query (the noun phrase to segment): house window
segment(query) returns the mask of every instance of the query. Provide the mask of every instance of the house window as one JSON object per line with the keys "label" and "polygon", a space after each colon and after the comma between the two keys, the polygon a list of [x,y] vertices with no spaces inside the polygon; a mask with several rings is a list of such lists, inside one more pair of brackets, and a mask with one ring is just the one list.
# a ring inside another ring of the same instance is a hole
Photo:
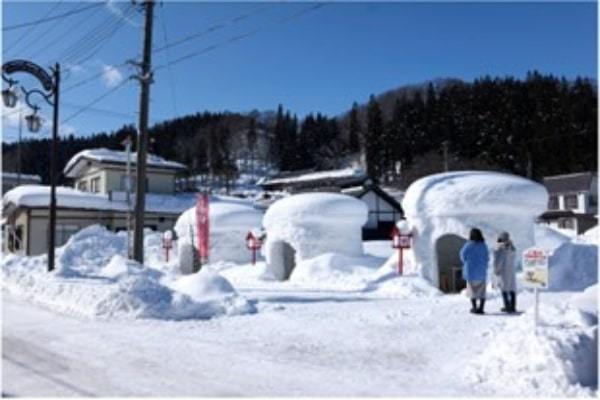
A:
{"label": "house window", "polygon": [[100,192],[100,177],[96,177],[91,180],[91,192],[96,193]]}
{"label": "house window", "polygon": [[81,191],[87,191],[88,189],[87,185],[87,181],[79,181],[77,185],[77,188]]}
{"label": "house window", "polygon": [[565,203],[565,208],[568,209],[577,209],[578,207],[578,199],[577,195],[565,195],[564,199]]}
{"label": "house window", "polygon": [[77,225],[65,224],[57,224],[56,229],[56,245],[61,246],[65,244],[72,235],[79,231],[79,227]]}
{"label": "house window", "polygon": [[559,204],[558,197],[555,195],[549,197],[548,209],[551,210],[555,210],[559,209]]}
{"label": "house window", "polygon": [[589,195],[588,200],[588,205],[591,207],[596,207],[598,204],[597,197],[593,196],[594,195]]}
{"label": "house window", "polygon": [[575,228],[574,221],[573,219],[560,219],[559,222],[559,228],[568,229],[573,229]]}

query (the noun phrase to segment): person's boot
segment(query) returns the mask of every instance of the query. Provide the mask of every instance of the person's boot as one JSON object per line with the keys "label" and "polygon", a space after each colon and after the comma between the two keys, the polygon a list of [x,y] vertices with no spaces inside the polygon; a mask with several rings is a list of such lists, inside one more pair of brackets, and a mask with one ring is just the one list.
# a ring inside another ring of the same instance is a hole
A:
{"label": "person's boot", "polygon": [[471,299],[472,308],[471,308],[470,312],[472,313],[476,313],[477,309],[476,301],[475,299]]}
{"label": "person's boot", "polygon": [[510,293],[509,291],[510,297],[510,312],[515,313],[516,311],[516,293],[515,291],[511,291]]}
{"label": "person's boot", "polygon": [[479,307],[476,312],[478,314],[484,314],[484,311],[485,299],[482,299],[481,298]]}
{"label": "person's boot", "polygon": [[504,307],[502,308],[501,309],[502,312],[510,312],[511,308],[511,303],[509,297],[509,292],[504,292],[504,291],[500,294],[502,294],[503,304],[504,302]]}

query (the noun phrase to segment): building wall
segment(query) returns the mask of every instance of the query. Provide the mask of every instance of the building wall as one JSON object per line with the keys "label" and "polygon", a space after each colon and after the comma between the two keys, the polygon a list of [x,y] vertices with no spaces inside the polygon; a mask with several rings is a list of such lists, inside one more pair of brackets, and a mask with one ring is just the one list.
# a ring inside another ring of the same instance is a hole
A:
{"label": "building wall", "polygon": [[[84,228],[96,224],[101,225],[112,231],[126,230],[126,214],[106,211],[58,209],[56,225],[56,247],[61,246],[75,233]],[[30,211],[29,219],[26,212],[20,212],[15,224],[22,224],[25,228],[23,237],[26,243],[26,255],[36,255],[46,253],[48,244],[48,231],[49,225],[47,209],[35,209]],[[174,227],[178,214],[162,214],[146,213],[145,220],[145,227],[160,231],[165,231]]]}
{"label": "building wall", "polygon": [[[100,176],[100,193],[106,194],[110,191],[125,191],[124,180],[126,173],[126,166],[108,166],[100,164],[92,164],[81,176],[75,180],[75,187],[79,188],[80,182],[86,182],[87,191],[91,192],[91,180]],[[168,170],[148,168],[147,173],[148,186],[147,191],[151,193],[171,193],[175,192],[175,180],[176,172],[172,170]],[[132,183],[132,191],[135,191],[135,169],[131,167]]]}

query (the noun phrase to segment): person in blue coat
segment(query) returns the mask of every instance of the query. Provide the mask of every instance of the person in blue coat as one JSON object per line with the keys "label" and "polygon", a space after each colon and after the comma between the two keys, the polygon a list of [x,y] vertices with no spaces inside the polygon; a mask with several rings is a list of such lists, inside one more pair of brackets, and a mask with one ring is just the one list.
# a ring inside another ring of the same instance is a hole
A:
{"label": "person in blue coat", "polygon": [[[469,240],[462,248],[460,252],[460,258],[463,264],[462,272],[463,278],[467,283],[467,292],[471,299],[472,307],[470,313],[484,314],[484,309],[486,293],[486,286],[487,270],[489,259],[488,249],[486,245],[481,231],[474,227],[470,232]],[[481,301],[477,306],[477,300]]]}

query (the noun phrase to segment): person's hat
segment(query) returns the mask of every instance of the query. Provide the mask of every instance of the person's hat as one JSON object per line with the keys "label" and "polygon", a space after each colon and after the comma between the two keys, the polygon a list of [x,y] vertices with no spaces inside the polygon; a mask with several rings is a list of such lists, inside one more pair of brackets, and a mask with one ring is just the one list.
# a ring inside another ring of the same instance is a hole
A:
{"label": "person's hat", "polygon": [[504,242],[510,241],[509,240],[509,233],[507,232],[501,232],[498,237],[498,240]]}

